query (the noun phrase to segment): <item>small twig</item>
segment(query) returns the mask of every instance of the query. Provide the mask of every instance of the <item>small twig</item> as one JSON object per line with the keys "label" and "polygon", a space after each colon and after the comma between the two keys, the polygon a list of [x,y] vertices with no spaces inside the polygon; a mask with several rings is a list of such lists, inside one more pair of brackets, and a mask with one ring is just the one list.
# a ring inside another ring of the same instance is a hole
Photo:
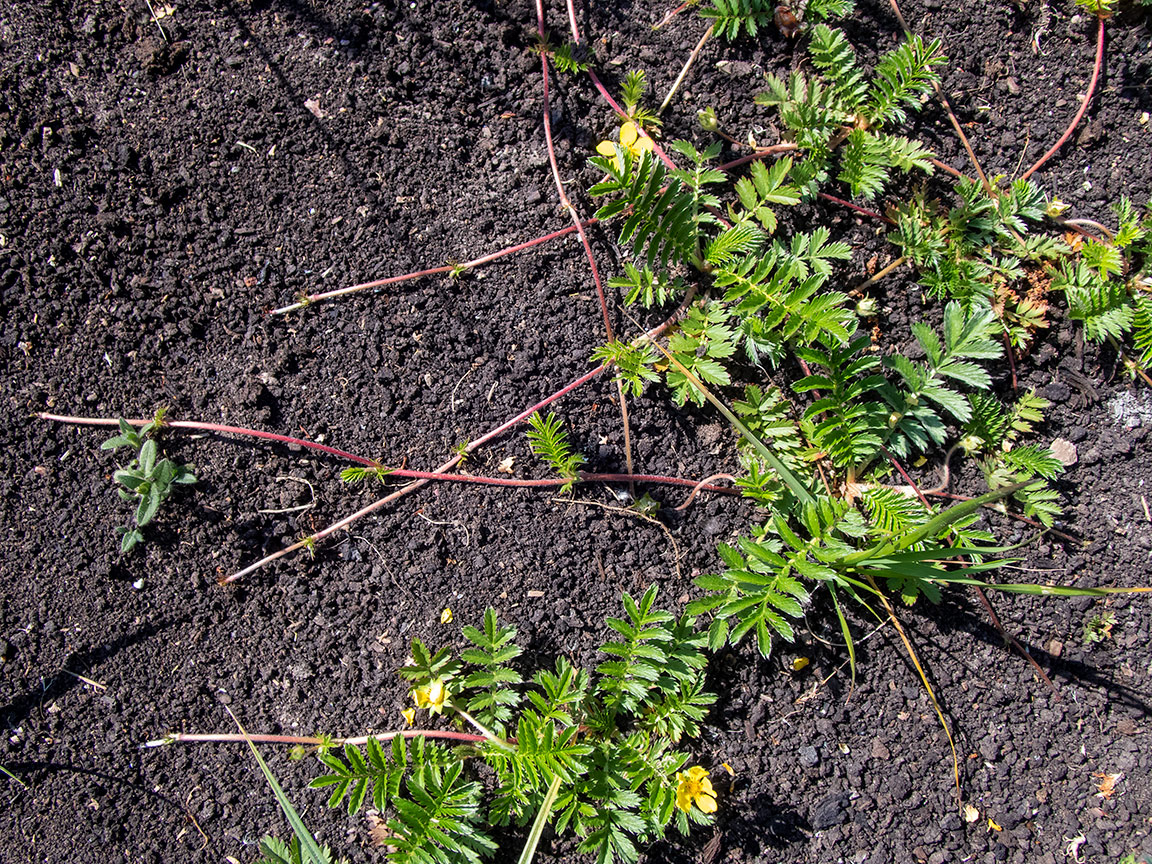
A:
{"label": "small twig", "polygon": [[195,789],[189,791],[188,795],[184,802],[183,808],[185,816],[189,819],[204,841],[200,850],[201,852],[209,846],[211,842],[207,835],[203,830],[187,805],[195,791]]}
{"label": "small twig", "polygon": [[709,39],[714,29],[712,25],[709,25],[688,58],[665,98],[657,110],[657,115],[662,114],[669,104],[674,95],[683,81],[686,75]]}
{"label": "small twig", "polygon": [[160,32],[166,44],[171,42],[155,11],[150,1],[151,0],[145,0],[145,2],[153,20]]}
{"label": "small twig", "polygon": [[98,690],[106,689],[106,685],[95,681],[85,676],[72,672],[66,668],[60,669],[67,674]]}
{"label": "small twig", "polygon": [[1026,179],[1030,176],[1049,160],[1063,145],[1069,139],[1083,117],[1092,98],[1101,70],[1103,59],[1105,27],[1103,17],[1099,17],[1096,54],[1091,78],[1084,98],[1071,123],[1059,140],[1034,164],[1022,175],[1021,179]]}
{"label": "small twig", "polygon": [[1018,391],[1018,383],[1014,352],[1008,332],[1004,331],[1002,334],[1005,345],[1005,352],[1009,362],[1011,377],[1011,384],[1013,392]]}
{"label": "small twig", "polygon": [[907,257],[901,256],[886,266],[858,286],[853,290],[857,292],[879,281],[908,261]]}
{"label": "small twig", "polygon": [[434,520],[425,515],[421,510],[417,510],[414,515],[419,517],[428,523],[435,526],[443,526],[458,527],[463,530],[465,537],[465,547],[470,546],[470,533],[466,525],[462,522],[458,520],[443,521],[439,520]]}
{"label": "small twig", "polygon": [[275,481],[292,481],[305,484],[308,487],[312,500],[306,504],[280,509],[258,509],[256,512],[260,514],[270,515],[274,515],[305,511],[316,506],[316,499],[314,487],[307,479],[288,476],[277,476]]}

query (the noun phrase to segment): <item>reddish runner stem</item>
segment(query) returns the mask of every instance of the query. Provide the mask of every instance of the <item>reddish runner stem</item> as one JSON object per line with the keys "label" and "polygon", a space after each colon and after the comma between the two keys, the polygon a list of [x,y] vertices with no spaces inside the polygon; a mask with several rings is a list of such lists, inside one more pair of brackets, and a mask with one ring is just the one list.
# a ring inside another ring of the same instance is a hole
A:
{"label": "reddish runner stem", "polygon": [[1020,179],[1026,179],[1047,162],[1063,145],[1070,137],[1084,115],[1091,100],[1097,84],[1102,65],[1105,37],[1104,18],[1099,17],[1098,24],[1097,47],[1092,75],[1084,98],[1080,107],[1069,126],[1061,137],[1045,154],[1022,175]]}
{"label": "reddish runner stem", "polygon": [[[377,463],[370,459],[336,448],[299,438],[247,428],[213,423],[192,421],[165,421],[162,428],[174,428],[190,430],[224,433],[275,441],[323,452],[366,466],[375,466]],[[94,418],[51,414],[44,411],[36,415],[39,419],[79,425],[117,426],[120,420],[113,418]],[[153,421],[149,419],[131,419],[125,421],[134,426],[143,426]]]}
{"label": "reddish runner stem", "polygon": [[585,221],[578,226],[574,225],[486,255],[458,265],[445,265],[401,275],[366,282],[327,292],[306,295],[304,301],[271,310],[268,314],[273,315],[282,314],[302,308],[313,303],[349,294],[424,277],[449,273],[455,270],[468,270],[501,258],[573,233],[583,228],[598,224],[599,220],[594,218]]}
{"label": "reddish runner stem", "polygon": [[896,222],[883,214],[859,206],[849,201],[824,193],[818,193],[818,197],[846,207],[864,215],[886,222],[891,225],[896,226]]}
{"label": "reddish runner stem", "polygon": [[[367,466],[384,468],[387,477],[418,480],[435,480],[468,484],[523,488],[555,487],[570,482],[565,478],[520,479],[395,468],[388,468],[377,461],[335,448],[302,439],[240,427],[190,421],[171,421],[165,426],[193,431],[211,431],[269,440],[322,451]],[[735,494],[735,490],[687,478],[650,474],[579,472],[575,482],[581,483],[602,482],[607,483],[638,482],[687,487],[725,494]],[[38,419],[81,425],[113,426],[118,424],[117,419],[70,416],[39,413]],[[134,426],[142,426],[151,421],[144,419],[132,419],[125,421]]]}
{"label": "reddish runner stem", "polygon": [[[330,744],[338,746],[349,744],[353,746],[365,746],[369,736],[345,738],[324,738],[312,736],[300,736],[265,734],[250,734],[246,736],[238,733],[174,733],[163,738],[145,742],[142,748],[152,748],[174,743],[226,743],[250,741],[257,743],[288,744],[301,744],[315,746]],[[444,739],[477,743],[487,740],[483,735],[445,730],[403,730],[395,732],[385,732],[372,736],[380,741],[389,741],[398,737],[409,739],[419,737]]]}
{"label": "reddish runner stem", "polygon": [[[587,73],[595,88],[619,117],[625,120],[629,119],[628,115],[609,93],[593,70],[588,68]],[[677,170],[677,166],[660,146],[638,123],[637,126],[639,133],[651,141],[653,150],[670,170]],[[582,43],[576,17],[573,0],[567,0],[568,17],[573,40],[578,45]]]}
{"label": "reddish runner stem", "polygon": [[798,145],[791,143],[780,143],[782,144],[772,145],[768,147],[757,149],[751,154],[717,166],[717,170],[724,172],[729,171],[744,164],[764,158],[771,155],[798,150]]}
{"label": "reddish runner stem", "polygon": [[[308,537],[280,550],[229,576],[220,580],[220,584],[228,584],[262,568],[269,563],[303,548],[308,547],[396,500],[432,482],[428,479],[420,479],[364,507],[347,517]],[[602,364],[568,385],[465,447],[463,453],[458,454],[436,469],[433,473],[440,474],[445,473],[458,464],[464,456],[526,419],[538,410],[553,402],[605,371],[608,367]],[[696,286],[691,286],[679,308],[666,320],[645,334],[641,339],[655,339],[675,323],[693,301]]]}
{"label": "reddish runner stem", "polygon": [[[591,270],[601,309],[608,341],[614,341],[614,335],[608,308],[597,265],[589,242],[574,208],[567,196],[560,175],[554,147],[551,127],[550,80],[547,55],[541,51],[543,91],[543,125],[551,171],[562,207],[570,214],[583,245]],[[543,0],[536,0],[538,33],[542,43],[546,36]]]}

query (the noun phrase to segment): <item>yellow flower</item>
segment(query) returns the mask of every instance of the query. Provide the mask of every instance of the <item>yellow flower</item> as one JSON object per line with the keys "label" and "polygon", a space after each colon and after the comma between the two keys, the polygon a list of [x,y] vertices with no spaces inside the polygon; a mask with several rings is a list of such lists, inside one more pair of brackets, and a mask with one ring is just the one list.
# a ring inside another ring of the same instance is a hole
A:
{"label": "yellow flower", "polygon": [[451,609],[447,607],[443,609],[440,620],[442,624],[447,624],[453,622],[453,614]]}
{"label": "yellow flower", "polygon": [[677,772],[676,805],[685,812],[689,811],[694,802],[702,812],[709,814],[716,812],[717,804],[715,793],[711,783],[708,779],[709,772],[700,766],[694,766],[686,772]]}
{"label": "yellow flower", "polygon": [[401,713],[408,726],[413,726],[415,722],[415,708],[408,708],[406,709],[401,709]]}
{"label": "yellow flower", "polygon": [[[639,128],[633,121],[627,121],[619,129],[619,144],[620,148],[629,152],[634,157],[639,158],[644,152],[651,151],[653,147],[652,139],[645,135],[641,135]],[[596,148],[596,152],[603,156],[612,157],[616,155],[615,145],[610,140],[600,141]],[[619,159],[616,167],[620,167]]]}
{"label": "yellow flower", "polygon": [[417,708],[427,709],[434,714],[441,713],[449,695],[444,683],[441,679],[436,679],[424,687],[415,689],[413,695]]}

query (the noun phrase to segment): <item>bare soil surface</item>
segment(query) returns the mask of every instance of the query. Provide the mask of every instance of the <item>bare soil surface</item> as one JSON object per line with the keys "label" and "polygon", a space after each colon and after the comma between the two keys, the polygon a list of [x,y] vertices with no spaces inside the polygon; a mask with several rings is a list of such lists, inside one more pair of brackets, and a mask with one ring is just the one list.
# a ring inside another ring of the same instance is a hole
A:
{"label": "bare soil surface", "polygon": [[[700,496],[688,510],[660,512],[669,531],[617,512],[608,487],[578,487],[575,503],[546,492],[432,484],[307,554],[288,557],[226,589],[216,580],[371,502],[377,490],[340,484],[342,462],[308,451],[219,436],[167,434],[165,451],[195,465],[199,483],[174,495],[135,554],[121,558],[114,529],[131,515],[111,487],[116,458],[98,447],[112,432],[31,420],[36,412],[136,418],[168,404],[173,418],[258,427],[424,470],[585,372],[603,329],[581,245],[569,236],[463,275],[420,279],[273,318],[294,296],[473,258],[567,226],[547,164],[534,7],[524,0],[379,3],[179,0],[158,22],[140,2],[16,3],[0,12],[0,413],[0,764],[16,778],[1,777],[0,857],[13,862],[251,862],[260,836],[288,830],[261,776],[242,745],[139,747],[169,731],[231,731],[226,705],[254,732],[354,735],[397,728],[407,692],[396,674],[414,634],[433,644],[452,639],[490,605],[519,630],[528,669],[564,654],[590,668],[621,593],[659,582],[663,604],[678,609],[753,512],[738,498]],[[1126,852],[1152,853],[1152,604],[1143,596],[1098,601],[992,597],[1000,620],[1052,676],[1059,698],[1004,641],[973,594],[900,612],[955,732],[964,798],[980,812],[971,824],[958,816],[948,744],[894,630],[856,617],[861,667],[853,689],[832,611],[818,600],[798,638],[765,663],[747,645],[712,658],[712,687],[722,695],[693,751],[721,782],[716,832],[645,849],[646,861],[933,862],[1117,861]],[[1149,584],[1152,395],[1125,375],[1113,351],[1084,344],[1054,297],[1053,325],[1016,365],[1020,388],[1035,387],[1054,403],[1040,438],[1074,441],[1080,460],[1060,481],[1071,542],[1049,536],[1026,547],[1015,579],[1092,586]],[[1060,137],[1088,84],[1096,23],[1060,0],[951,4],[922,0],[902,9],[913,30],[945,40],[944,87],[989,174],[1017,174]],[[1146,11],[1111,19],[1098,93],[1074,138],[1036,177],[1078,215],[1111,224],[1110,201],[1148,201],[1152,55]],[[664,136],[708,143],[695,112],[709,104],[735,136],[778,141],[770,114],[752,104],[763,74],[799,65],[803,50],[773,28],[733,44],[710,41],[667,115]],[[673,4],[581,4],[580,26],[613,93],[628,69],[645,69],[661,99],[706,26],[691,11],[652,31]],[[733,434],[711,410],[677,409],[657,385],[630,406],[637,470],[698,478],[735,467]],[[577,210],[591,216],[589,154],[617,125],[586,77],[553,78],[553,119],[560,170]],[[623,443],[614,387],[604,375],[556,404],[594,471],[623,470]],[[304,788],[318,767],[265,747],[272,766],[318,836],[357,861],[383,860],[369,843],[367,819],[325,810],[323,793]],[[856,252],[838,278],[849,287],[895,256],[875,221],[824,203],[798,208],[796,225],[826,224]],[[894,351],[907,346],[907,323],[938,313],[905,278],[882,282],[882,323]],[[845,27],[865,60],[893,45],[900,30],[887,3],[865,2]],[[518,429],[478,451],[468,469],[493,476],[508,457],[517,476],[545,476]],[[957,169],[971,170],[941,108],[931,102],[910,129]],[[612,232],[590,232],[604,272],[620,272]],[[1106,610],[1117,617],[1110,639],[1087,646],[1085,622]],[[570,840],[547,843],[540,860],[578,860]],[[1001,537],[1020,541],[1028,527],[989,516]],[[568,31],[562,7],[551,3],[549,25],[559,39]],[[652,496],[676,506],[684,491],[650,488]],[[1114,795],[1098,795],[1102,775],[1120,773]],[[995,371],[1002,393],[1012,388],[1008,367]],[[613,299],[617,328],[636,330]],[[519,854],[510,834],[499,860]]]}

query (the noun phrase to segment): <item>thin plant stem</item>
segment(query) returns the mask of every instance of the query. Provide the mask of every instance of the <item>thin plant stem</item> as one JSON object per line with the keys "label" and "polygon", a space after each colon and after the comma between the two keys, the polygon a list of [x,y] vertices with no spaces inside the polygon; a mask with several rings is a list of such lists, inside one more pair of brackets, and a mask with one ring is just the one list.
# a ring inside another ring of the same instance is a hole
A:
{"label": "thin plant stem", "polygon": [[[1109,228],[1098,222],[1087,218],[1062,219],[1057,217],[1053,221],[1060,226],[1069,228],[1091,239],[1113,246],[1115,238],[1113,233]],[[1086,228],[1093,228],[1100,232],[1102,236],[1097,236],[1086,230]]]}
{"label": "thin plant stem", "polygon": [[[622,426],[624,442],[625,464],[627,475],[632,479],[634,474],[634,469],[630,430],[630,420],[623,380],[617,377],[616,382],[622,421]],[[634,500],[636,496],[635,479],[629,480],[629,492]]]}
{"label": "thin plant stem", "polygon": [[[221,585],[228,584],[262,568],[273,561],[307,547],[313,547],[316,542],[331,535],[364,517],[432,482],[428,479],[418,479],[312,535],[273,553],[219,581]],[[602,364],[479,438],[471,442],[459,453],[432,472],[438,474],[447,473],[466,456],[484,444],[525,420],[533,414],[604,372],[609,367]],[[672,326],[687,309],[695,296],[696,287],[691,285],[685,297],[676,311],[663,322],[650,330],[638,340],[655,339]]]}
{"label": "thin plant stem", "polygon": [[[251,429],[190,421],[172,421],[164,425],[194,431],[214,431],[275,441],[319,450],[363,465],[381,469],[386,477],[416,480],[429,480],[517,488],[550,488],[572,482],[581,483],[633,483],[638,482],[695,488],[704,491],[733,494],[735,490],[709,484],[708,479],[702,481],[665,475],[599,472],[579,472],[574,481],[568,478],[520,479],[386,467],[378,461],[306,440]],[[93,425],[112,426],[118,423],[118,419],[57,415],[42,413],[37,416],[41,419],[78,425]],[[126,420],[133,426],[141,426],[153,421],[144,419]]]}
{"label": "thin plant stem", "polygon": [[962,172],[956,169],[944,162],[935,158],[929,158],[929,161],[932,165],[957,179],[966,180],[970,179]]}
{"label": "thin plant stem", "polygon": [[515,752],[515,747],[509,741],[501,737],[483,724],[453,700],[449,706],[454,710],[465,720],[477,729],[487,741],[509,752]]}
{"label": "thin plant stem", "polygon": [[[375,461],[343,450],[303,439],[247,428],[206,422],[190,421],[165,421],[162,427],[196,431],[215,432],[269,440],[319,451],[353,462],[367,466],[377,466]],[[58,415],[45,412],[36,414],[38,419],[78,425],[118,426],[119,421],[115,418],[101,418]],[[133,426],[140,427],[154,421],[150,419],[132,419],[125,421]]]}
{"label": "thin plant stem", "polygon": [[691,53],[657,111],[657,115],[662,114],[667,107],[700,53],[711,36],[714,28],[710,24]]}
{"label": "thin plant stem", "polygon": [[[567,196],[559,170],[552,137],[548,57],[541,52],[543,91],[543,120],[547,150],[553,177],[562,205],[570,214],[577,227],[592,274],[603,317],[607,341],[612,343],[615,338],[606,299],[594,253],[574,208]],[[628,414],[623,382],[617,379],[617,387],[624,438],[625,461],[628,474],[633,474],[633,458]],[[543,42],[546,35],[543,0],[537,0],[537,12],[538,34]],[[635,493],[634,483],[630,483],[630,492]]]}
{"label": "thin plant stem", "polygon": [[901,266],[909,260],[905,256],[901,256],[880,270],[868,279],[856,287],[854,290],[859,291],[881,280]]}
{"label": "thin plant stem", "polygon": [[[726,172],[750,162],[765,158],[770,155],[799,150],[798,146],[794,143],[783,143],[757,149],[751,154],[717,166],[717,170]],[[744,146],[742,142],[734,142]]]}
{"label": "thin plant stem", "polygon": [[[594,86],[616,114],[621,118],[627,120],[628,115],[609,93],[593,70],[588,68],[587,73]],[[677,166],[660,146],[638,123],[637,128],[640,134],[651,141],[653,151],[665,164],[670,170],[677,170]],[[569,22],[573,40],[577,45],[582,44],[579,29],[577,22],[573,0],[567,0],[567,9]]]}
{"label": "thin plant stem", "polygon": [[[389,741],[398,737],[409,739],[419,737],[443,739],[476,743],[486,740],[483,735],[446,730],[431,730],[414,729],[392,732],[383,732],[375,735],[344,738],[326,738],[311,736],[301,736],[266,734],[248,734],[247,739],[257,743],[288,744],[298,744],[312,746],[335,745],[366,746],[369,736],[381,741]],[[175,743],[224,743],[245,742],[245,736],[238,733],[173,733],[162,738],[145,742],[140,748],[153,748]]]}
{"label": "thin plant stem", "polygon": [[[560,174],[553,141],[551,126],[550,81],[547,55],[541,52],[543,92],[543,125],[547,150],[552,174],[562,207],[570,214],[583,245],[591,270],[609,342],[613,341],[614,335],[606,300],[594,254],[575,209],[567,196]],[[546,36],[543,0],[536,0],[538,33],[542,42]]]}
{"label": "thin plant stem", "polygon": [[1006,631],[984,590],[978,586],[972,586],[977,596],[993,624],[1007,644],[1011,644],[1015,651],[1027,661],[1052,691],[1054,695],[1058,700],[1062,698],[1061,693],[1045,671],[1017,639]]}
{"label": "thin plant stem", "polygon": [[[936,95],[942,104],[957,135],[962,143],[986,194],[993,197],[993,190],[966,135],[963,130],[948,100],[938,82],[932,79],[932,86]],[[907,36],[911,37],[912,33],[899,7],[897,0],[889,0],[892,9],[901,27]]]}
{"label": "thin plant stem", "polygon": [[698,493],[704,489],[721,488],[723,487],[712,487],[709,485],[713,480],[724,479],[729,481],[735,483],[736,479],[733,475],[725,473],[716,473],[705,478],[698,483],[692,490],[683,503],[674,509],[678,511],[683,511],[690,505]]}
{"label": "thin plant stem", "polygon": [[892,219],[878,212],[856,205],[849,201],[821,192],[816,195],[823,199],[851,209],[861,214],[886,222],[894,227],[897,223]]}
{"label": "thin plant stem", "polygon": [[672,19],[691,6],[694,5],[693,2],[684,2],[665,15],[663,19],[655,25],[654,24],[652,30],[657,31],[668,24]]}
{"label": "thin plant stem", "polygon": [[[469,270],[535,246],[540,245],[576,232],[578,228],[574,225],[457,265],[446,265],[361,283],[327,292],[307,295],[299,302],[272,310],[267,314],[278,315],[301,309],[314,303],[350,294],[429,276]],[[582,229],[599,223],[594,217],[579,224]]]}
{"label": "thin plant stem", "polygon": [[1092,98],[1097,84],[1102,66],[1105,38],[1105,21],[1104,17],[1098,17],[1098,24],[1097,45],[1092,75],[1084,98],[1071,123],[1059,140],[1022,175],[1020,179],[1026,179],[1047,162],[1069,139],[1083,117]]}
{"label": "thin plant stem", "polygon": [[1018,380],[1014,353],[1009,334],[1006,329],[1002,334],[1005,346],[1005,352],[1009,362],[1011,377],[1011,384],[1013,392],[1018,391]]}

